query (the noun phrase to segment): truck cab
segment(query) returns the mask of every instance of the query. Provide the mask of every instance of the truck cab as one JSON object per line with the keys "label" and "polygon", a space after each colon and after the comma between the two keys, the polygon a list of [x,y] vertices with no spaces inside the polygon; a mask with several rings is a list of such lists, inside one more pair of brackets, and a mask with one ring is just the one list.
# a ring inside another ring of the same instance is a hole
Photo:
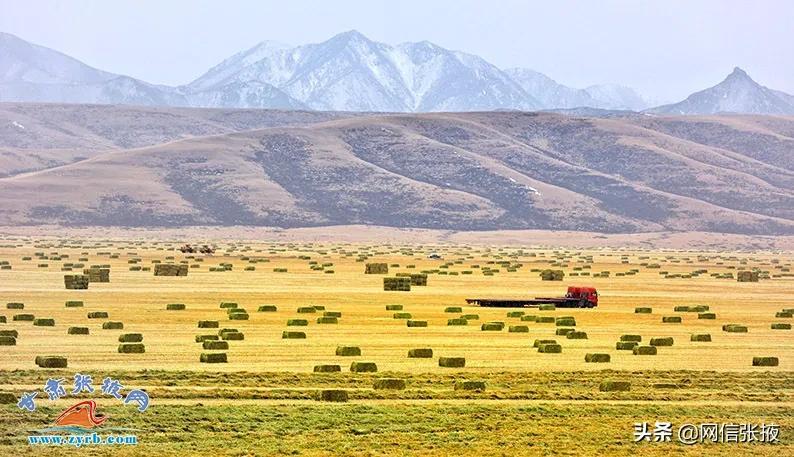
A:
{"label": "truck cab", "polygon": [[566,298],[579,299],[580,301],[580,307],[586,307],[590,308],[598,306],[598,294],[596,288],[592,287],[573,286],[569,286],[566,294]]}

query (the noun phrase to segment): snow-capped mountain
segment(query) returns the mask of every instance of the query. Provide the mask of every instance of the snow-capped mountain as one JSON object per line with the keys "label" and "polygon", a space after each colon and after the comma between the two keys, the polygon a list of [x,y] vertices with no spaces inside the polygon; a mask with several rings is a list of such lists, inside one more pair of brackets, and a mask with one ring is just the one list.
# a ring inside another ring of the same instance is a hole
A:
{"label": "snow-capped mountain", "polygon": [[736,67],[728,77],[718,84],[710,88],[692,94],[686,99],[678,103],[656,107],[648,111],[653,113],[690,115],[699,114],[711,114],[723,112],[757,114],[794,114],[794,96],[768,88],[757,83],[741,68]]}
{"label": "snow-capped mountain", "polygon": [[132,78],[111,73],[96,69],[68,56],[48,48],[32,44],[13,35],[0,32],[0,101],[54,102],[153,105],[175,105],[186,104],[186,100],[172,88],[154,85]]}
{"label": "snow-capped mountain", "polygon": [[594,85],[584,89],[572,88],[559,83],[540,72],[525,68],[509,68],[504,71],[530,95],[539,100],[545,109],[567,109],[583,107],[599,108],[609,110],[640,110],[648,107],[649,103],[633,89],[623,86],[610,84],[606,85]]}
{"label": "snow-capped mountain", "polygon": [[325,42],[290,48],[267,41],[229,58],[183,88],[190,100],[195,100],[203,92],[217,90],[221,87],[253,81],[271,85],[313,109],[355,111],[459,111],[505,109],[535,109],[541,106],[505,73],[477,56],[447,50],[429,42],[407,43],[393,46],[373,41],[356,31],[349,31],[335,36]]}
{"label": "snow-capped mountain", "polygon": [[[500,69],[477,56],[447,49],[426,41],[390,45],[373,41],[354,30],[339,34],[321,43],[293,46],[267,41],[229,57],[189,84],[177,87],[151,84],[137,79],[96,69],[60,52],[30,43],[13,35],[0,32],[0,101],[13,101],[244,108],[297,109],[344,111],[398,112],[578,109],[627,110],[639,111],[654,105],[631,88],[614,84],[596,85],[581,89],[566,86],[537,71],[525,68]],[[737,67],[723,82],[711,88],[695,93],[680,103],[652,108],[646,112],[669,114],[708,114],[720,112],[736,112],[762,114],[794,114],[794,96],[759,85]]]}

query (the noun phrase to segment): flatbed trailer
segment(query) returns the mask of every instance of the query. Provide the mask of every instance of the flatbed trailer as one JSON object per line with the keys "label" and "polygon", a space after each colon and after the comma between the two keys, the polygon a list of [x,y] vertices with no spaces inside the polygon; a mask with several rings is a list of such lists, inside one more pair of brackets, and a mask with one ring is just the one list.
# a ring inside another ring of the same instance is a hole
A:
{"label": "flatbed trailer", "polygon": [[533,299],[509,298],[466,298],[466,304],[487,307],[533,308],[545,304],[552,304],[560,308],[592,308],[598,306],[598,295],[596,289],[592,287],[587,287],[569,286],[565,297],[537,297]]}

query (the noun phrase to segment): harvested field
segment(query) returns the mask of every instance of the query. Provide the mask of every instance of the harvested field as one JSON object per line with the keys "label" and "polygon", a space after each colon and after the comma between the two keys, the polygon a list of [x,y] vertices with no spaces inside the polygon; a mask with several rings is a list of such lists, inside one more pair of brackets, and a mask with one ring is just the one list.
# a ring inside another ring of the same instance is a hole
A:
{"label": "harvested field", "polygon": [[[285,414],[272,420],[283,425],[300,413],[321,420],[341,421],[360,432],[329,431],[342,454],[351,454],[363,440],[374,450],[387,438],[404,444],[401,449],[427,453],[427,427],[470,417],[457,425],[470,434],[464,447],[459,435],[438,437],[445,454],[488,455],[498,444],[493,432],[506,431],[510,454],[520,455],[529,443],[553,443],[575,454],[610,453],[615,443],[630,443],[633,422],[649,417],[667,420],[777,420],[790,435],[794,387],[794,332],[787,331],[794,277],[789,274],[794,255],[777,252],[722,252],[491,247],[440,244],[429,246],[314,243],[218,242],[212,258],[180,253],[179,242],[130,240],[11,238],[0,241],[0,259],[8,259],[14,269],[0,271],[0,301],[22,304],[2,307],[0,391],[20,394],[26,386],[38,385],[52,377],[71,378],[75,372],[90,372],[96,380],[112,374],[150,393],[159,413],[147,422],[145,439],[165,445],[163,456],[196,451],[225,455],[238,449],[236,440],[226,448],[205,443],[189,451],[169,439],[194,440],[169,429],[160,414],[189,417],[202,410],[201,422],[224,416],[242,431],[255,425],[238,417],[271,408]],[[563,295],[568,284],[593,285],[601,296],[597,309],[503,309],[468,306],[467,297],[550,297]],[[301,418],[285,448],[272,436],[260,436],[261,447],[273,453],[327,454],[328,441]],[[109,265],[112,282],[92,282],[86,290],[65,290],[61,265],[69,259],[86,258],[86,265]],[[580,424],[598,435],[579,443],[545,432],[526,437],[525,419],[536,416],[533,427]],[[141,265],[190,263],[190,275],[176,278],[127,268],[133,258]],[[388,264],[388,279],[400,279],[410,290],[384,291],[384,274],[365,273],[366,263]],[[742,282],[723,276],[742,268],[761,272],[758,282]],[[68,360],[68,368],[59,368],[61,360],[35,362],[57,341],[55,354]],[[9,416],[25,425],[44,412],[22,418],[14,405],[6,405]],[[563,281],[543,281],[540,270],[564,270]],[[113,416],[140,422],[125,410],[102,405]],[[400,432],[391,421],[407,413],[413,420]],[[15,439],[0,441],[0,449],[14,453]],[[646,449],[661,456],[672,451],[663,444]],[[409,282],[416,273],[428,276],[427,286]],[[265,260],[270,266],[246,271],[247,265]],[[201,439],[219,439],[220,432],[204,431]],[[717,446],[702,453],[725,454],[727,448]],[[752,453],[773,455],[766,447],[755,447]],[[715,406],[713,402],[743,402],[739,405]],[[38,267],[43,251],[48,267]],[[428,259],[429,252],[439,253],[441,259]],[[425,431],[406,437],[404,430]]]}

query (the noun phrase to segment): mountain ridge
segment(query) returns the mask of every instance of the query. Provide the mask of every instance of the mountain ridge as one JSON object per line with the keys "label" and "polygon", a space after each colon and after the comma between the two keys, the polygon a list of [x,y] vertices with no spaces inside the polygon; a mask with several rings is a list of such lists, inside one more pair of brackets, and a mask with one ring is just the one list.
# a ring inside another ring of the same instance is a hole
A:
{"label": "mountain ridge", "polygon": [[[666,117],[637,114],[598,118],[548,113],[502,112],[340,115],[305,112],[297,119],[292,111],[278,112],[188,109],[171,124],[154,110],[148,123],[137,126],[128,121],[142,118],[140,109],[91,107],[78,109],[70,105],[0,105],[0,150],[20,154],[50,146],[49,154],[56,157],[82,144],[84,125],[103,135],[94,155],[55,168],[42,163],[36,172],[0,178],[0,225],[91,225],[150,226],[236,225],[298,227],[358,224],[457,230],[532,229],[610,232],[699,231],[763,234],[794,234],[794,166],[789,152],[794,148],[794,117],[742,116]],[[151,122],[168,128],[162,137],[136,138]],[[75,134],[41,138],[44,128],[56,122]]]}

